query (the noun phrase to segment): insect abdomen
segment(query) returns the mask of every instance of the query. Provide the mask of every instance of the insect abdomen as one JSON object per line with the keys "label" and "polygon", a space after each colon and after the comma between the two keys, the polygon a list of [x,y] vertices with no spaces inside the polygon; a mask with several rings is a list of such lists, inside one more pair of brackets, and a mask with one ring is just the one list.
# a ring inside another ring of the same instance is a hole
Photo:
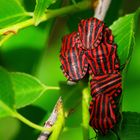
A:
{"label": "insect abdomen", "polygon": [[116,73],[114,74],[110,74],[102,76],[98,76],[93,80],[90,81],[91,87],[91,91],[92,101],[91,101],[89,110],[90,112],[90,124],[93,128],[97,130],[102,134],[106,134],[108,131],[109,130],[113,128],[118,121],[119,115],[120,117],[119,107],[119,103],[121,95],[121,77],[120,73]]}

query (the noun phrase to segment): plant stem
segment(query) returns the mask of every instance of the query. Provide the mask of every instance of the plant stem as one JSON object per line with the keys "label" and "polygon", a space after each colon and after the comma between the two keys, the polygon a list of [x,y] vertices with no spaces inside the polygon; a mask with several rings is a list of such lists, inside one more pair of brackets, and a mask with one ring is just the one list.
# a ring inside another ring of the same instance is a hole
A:
{"label": "plant stem", "polygon": [[[61,114],[62,106],[62,100],[60,96],[50,116],[46,122],[45,121],[44,127],[46,128],[50,128],[50,126],[53,126],[57,121],[59,114],[60,112]],[[46,131],[45,131],[41,133],[37,140],[48,140],[49,136],[50,136],[50,132]],[[57,129],[58,131],[58,128]]]}
{"label": "plant stem", "polygon": [[0,100],[0,104],[2,107],[3,108],[12,116],[18,119],[29,126],[40,131],[46,131],[50,132],[55,128],[53,127],[49,128],[45,128],[34,123],[30,121],[26,118],[17,112],[13,109],[10,108],[1,101]]}
{"label": "plant stem", "polygon": [[3,37],[0,41],[0,46],[5,42],[12,36],[13,36],[13,33],[11,33]]}
{"label": "plant stem", "polygon": [[64,125],[64,116],[63,107],[61,106],[59,110],[58,118],[55,124],[54,123],[54,128],[52,133],[49,138],[49,140],[58,140],[59,137],[61,132]]}
{"label": "plant stem", "polygon": [[111,0],[98,0],[98,4],[95,10],[95,12],[94,17],[95,17],[103,21],[109,8],[109,6],[111,2]]}
{"label": "plant stem", "polygon": [[68,13],[72,14],[73,13],[82,11],[88,9],[92,7],[91,2],[93,1],[82,1],[84,2],[80,2],[76,4],[68,6],[58,9],[53,10],[47,13],[46,14],[47,17],[50,18],[62,15],[68,14]]}
{"label": "plant stem", "polygon": [[[47,14],[42,15],[41,22],[45,21],[51,18],[55,18],[54,17],[70,13],[70,14],[76,12],[77,12],[91,8],[91,1],[82,1],[84,2],[80,2],[76,4],[68,6],[58,9],[53,10],[49,10],[45,13]],[[14,25],[1,29],[0,30],[0,35],[2,35],[8,31],[12,31],[17,32],[19,30],[24,28],[35,24],[35,22],[33,18],[32,16],[32,18],[22,22],[20,22]]]}
{"label": "plant stem", "polygon": [[26,118],[17,112],[15,112],[13,113],[13,117],[14,117],[18,119],[29,126],[40,131],[47,131],[51,132],[54,128],[54,127],[49,128],[45,128],[34,123],[30,121]]}
{"label": "plant stem", "polygon": [[88,89],[89,88],[85,88],[82,93],[82,119],[83,133],[83,140],[88,140],[89,138],[89,110],[88,112],[89,104],[89,99],[90,95]]}
{"label": "plant stem", "polygon": [[59,87],[48,86],[46,87],[45,85],[47,91],[48,90],[59,90],[61,88]]}
{"label": "plant stem", "polygon": [[1,29],[0,30],[0,35],[2,35],[7,32],[9,31],[13,31],[13,32],[17,33],[18,30],[32,25],[34,24],[34,21],[32,17],[31,19],[25,20],[27,21],[20,22],[11,26]]}

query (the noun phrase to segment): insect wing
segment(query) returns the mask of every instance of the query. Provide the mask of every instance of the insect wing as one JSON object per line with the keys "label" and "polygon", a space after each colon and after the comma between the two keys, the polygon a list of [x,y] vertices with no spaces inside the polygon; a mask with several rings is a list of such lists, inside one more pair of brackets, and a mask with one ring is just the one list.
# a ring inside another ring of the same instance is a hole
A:
{"label": "insect wing", "polygon": [[78,41],[76,32],[75,32],[71,34],[66,36],[63,38],[62,47],[60,53],[60,59],[62,66],[61,65],[64,74],[67,78],[69,80],[73,81],[77,81],[83,78],[87,71],[88,67],[88,65],[85,53],[84,52],[79,46],[81,45]]}
{"label": "insect wing", "polygon": [[90,114],[90,124],[93,128],[97,130],[102,134],[106,134],[108,131],[109,130],[113,128],[118,121],[119,119],[120,114],[119,109],[120,106],[119,105],[121,94],[121,77],[120,73],[115,73],[117,74],[111,74],[100,76],[96,76],[94,80],[93,78],[90,82],[91,90],[92,101],[91,101],[89,110]]}
{"label": "insect wing", "polygon": [[90,19],[82,20],[81,21],[78,26],[78,30],[80,37],[81,40],[83,45],[83,49],[93,49],[93,48],[98,46],[100,44],[102,37],[102,32],[104,27],[104,23],[96,18],[88,18]]}

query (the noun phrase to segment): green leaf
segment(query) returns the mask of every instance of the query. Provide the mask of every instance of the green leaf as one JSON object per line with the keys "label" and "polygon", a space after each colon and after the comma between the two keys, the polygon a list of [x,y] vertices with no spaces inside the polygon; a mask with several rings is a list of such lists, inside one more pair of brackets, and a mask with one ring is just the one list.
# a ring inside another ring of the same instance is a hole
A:
{"label": "green leaf", "polygon": [[98,140],[118,140],[118,136],[120,139],[121,140],[139,140],[140,136],[140,113],[132,112],[125,112],[121,113],[123,114],[123,119],[120,129],[117,130],[119,131],[111,131],[105,135],[104,136],[102,135],[98,135]]}
{"label": "green leaf", "polygon": [[139,95],[140,91],[140,60],[139,62],[140,58],[140,36],[138,33],[136,36],[136,41],[133,52],[131,61],[129,65],[129,69],[128,69],[126,78],[125,78],[123,94],[123,100],[122,109],[123,111],[127,111],[140,112],[140,103],[139,98],[140,100],[140,93]]}
{"label": "green leaf", "polygon": [[38,79],[34,78],[34,77],[24,73],[11,73],[11,77],[13,85],[13,87],[15,94],[15,107],[18,108],[19,108],[23,107],[32,103],[44,93],[46,89],[46,86],[41,83]]}
{"label": "green leaf", "polygon": [[120,18],[112,24],[110,28],[112,29],[113,34],[115,37],[115,44],[116,42],[118,47],[117,50],[120,61],[121,66],[122,65],[126,64],[129,60],[131,56],[133,47],[134,47],[134,42],[135,40],[134,35],[135,19],[135,12],[134,14],[130,14]]}
{"label": "green leaf", "polygon": [[64,110],[68,116],[65,123],[66,123],[65,126],[70,127],[75,127],[80,125],[82,121],[82,116],[81,112],[82,108],[81,109],[82,93],[82,88],[78,85],[80,84],[72,85],[67,85],[67,84],[63,82],[63,84],[61,81],[60,86],[60,90],[61,88],[60,92],[61,98],[62,96]]}
{"label": "green leaf", "polygon": [[[0,139],[3,140],[12,140],[14,136],[14,138],[15,138],[17,134],[17,131],[18,133],[20,128],[21,128],[20,124],[21,124],[19,121],[14,118],[8,117],[0,119],[0,127],[1,125],[0,130]],[[8,130],[11,130],[9,131],[8,132],[7,134],[7,129]]]}
{"label": "green leaf", "polygon": [[[34,26],[29,27],[22,30],[12,37],[6,42],[5,43],[1,49],[0,55],[2,59],[1,62],[5,64],[4,66],[8,69],[12,70],[13,71],[18,71],[28,73],[35,73],[37,64],[40,59],[42,50],[45,45],[44,45],[46,40],[46,36],[48,33],[48,26],[46,25],[49,25],[47,21],[45,28],[37,28]],[[36,38],[38,39],[35,39]]]}
{"label": "green leaf", "polygon": [[81,104],[82,94],[82,89],[79,84],[73,85],[68,85],[64,82],[62,82],[60,83],[60,87],[61,91],[60,89],[60,94],[63,100],[63,104],[65,111],[68,111],[73,109],[79,105]]}
{"label": "green leaf", "polygon": [[124,140],[139,140],[140,138],[140,113],[132,112],[124,112],[123,115],[123,119],[121,133],[120,131],[121,139]]}
{"label": "green leaf", "polygon": [[7,71],[0,67],[0,117],[4,117],[10,115],[11,113],[10,109],[11,110],[15,109],[14,108],[14,92],[12,88],[12,85],[10,77]]}
{"label": "green leaf", "polygon": [[[76,140],[83,140],[82,129],[80,126],[79,127],[69,128],[66,127],[63,132],[60,136],[61,137],[57,140],[73,140],[71,139]],[[91,138],[91,139],[88,140],[95,140]]]}
{"label": "green leaf", "polygon": [[112,131],[109,132],[105,135],[98,135],[98,136],[97,140],[118,140],[118,139],[114,132]]}
{"label": "green leaf", "polygon": [[24,9],[20,4],[19,1],[15,0],[0,0],[0,28],[2,28],[18,22],[24,19],[27,15]]}
{"label": "green leaf", "polygon": [[81,82],[80,82],[75,85],[67,85],[66,83],[62,82],[60,84],[60,92],[61,98],[62,96],[64,110],[68,116],[66,120],[66,122],[65,122],[67,127],[76,127],[80,125],[81,125],[82,119],[82,103],[81,105],[82,97],[82,91],[86,86],[87,88],[87,83]]}
{"label": "green leaf", "polygon": [[34,12],[34,18],[36,27],[38,24],[39,24],[41,20],[40,20],[45,11],[50,5],[56,1],[57,0],[36,0],[36,4]]}
{"label": "green leaf", "polygon": [[38,98],[46,91],[47,87],[41,83],[38,79],[34,78],[34,77],[24,73],[8,73],[7,71],[0,67],[0,117],[4,117],[6,116],[13,115],[13,114],[16,108],[17,109],[23,107],[32,103]]}

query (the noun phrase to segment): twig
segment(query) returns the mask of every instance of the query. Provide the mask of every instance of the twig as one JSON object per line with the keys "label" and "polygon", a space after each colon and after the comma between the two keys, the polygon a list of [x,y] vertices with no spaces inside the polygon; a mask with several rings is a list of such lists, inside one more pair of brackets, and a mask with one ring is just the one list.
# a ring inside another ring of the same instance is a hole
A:
{"label": "twig", "polygon": [[[62,106],[61,107],[62,103],[62,100],[60,96],[59,98],[53,110],[53,111],[48,119],[45,123],[44,126],[45,128],[49,128],[53,126],[57,119],[58,113],[59,115],[59,110]],[[49,131],[45,131],[41,133],[37,140],[47,140],[50,134],[50,132]]]}
{"label": "twig", "polygon": [[[85,1],[81,2],[71,5],[63,7],[58,9],[48,10],[47,12],[42,15],[41,22],[47,21],[48,19],[53,18],[59,16],[66,15],[64,14],[69,14],[77,12],[83,11],[87,9],[90,9],[91,7],[91,1]],[[33,17],[31,18],[26,20],[4,28],[0,29],[0,35],[2,35],[6,34],[10,32],[14,32],[16,33],[21,29],[25,28],[32,25],[36,25],[35,24]],[[4,40],[4,42],[0,40],[1,42],[0,46],[1,45],[5,42]],[[15,34],[11,34],[8,39]],[[33,13],[28,13],[31,15],[33,15]]]}
{"label": "twig", "polygon": [[10,37],[14,35],[13,33],[9,33],[9,34],[3,37],[0,41],[0,46],[2,46],[2,44],[6,42]]}
{"label": "twig", "polygon": [[93,16],[103,21],[107,12],[109,8],[109,6],[111,2],[111,0],[98,0],[98,4],[95,10],[95,15]]}
{"label": "twig", "polygon": [[[43,22],[51,18],[58,17],[56,16],[61,16],[67,14],[69,14],[82,11],[88,9],[92,8],[91,7],[91,2],[89,1],[83,1],[85,2],[80,2],[75,5],[71,5],[63,7],[58,9],[48,10],[48,12],[42,15],[41,22]],[[11,25],[11,26],[0,29],[0,35],[2,35],[8,32],[8,31],[12,32],[16,32],[16,34],[19,30],[24,28],[35,24],[34,20],[35,19],[31,18],[26,20],[13,25]]]}

